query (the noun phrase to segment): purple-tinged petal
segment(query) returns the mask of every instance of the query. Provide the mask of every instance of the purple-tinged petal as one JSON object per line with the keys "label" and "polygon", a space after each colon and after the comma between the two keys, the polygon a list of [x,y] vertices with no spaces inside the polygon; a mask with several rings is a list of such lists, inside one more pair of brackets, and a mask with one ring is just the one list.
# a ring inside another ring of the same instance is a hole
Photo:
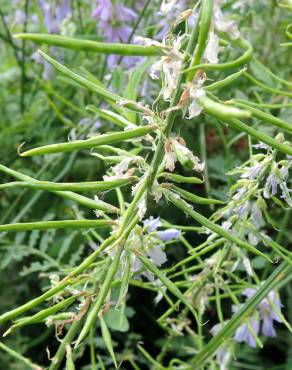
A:
{"label": "purple-tinged petal", "polygon": [[265,336],[272,337],[276,337],[276,333],[274,328],[273,325],[273,319],[271,319],[267,316],[265,316],[263,320],[262,331],[262,332]]}
{"label": "purple-tinged petal", "polygon": [[159,231],[156,233],[156,237],[162,241],[169,241],[174,239],[178,239],[181,233],[179,230],[175,229],[167,229],[169,230]]}
{"label": "purple-tinged petal", "polygon": [[118,19],[125,22],[134,20],[136,17],[137,16],[135,12],[129,8],[128,8],[121,4],[116,4],[115,8],[115,12]]}
{"label": "purple-tinged petal", "polygon": [[92,17],[98,19],[96,20],[101,20],[106,22],[112,18],[113,16],[112,5],[111,0],[99,0],[97,6],[91,15]]}
{"label": "purple-tinged petal", "polygon": [[242,292],[242,296],[243,295],[249,298],[253,296],[256,292],[256,289],[252,288],[247,288]]}
{"label": "purple-tinged petal", "polygon": [[152,216],[150,216],[150,218],[143,221],[143,223],[145,227],[148,232],[152,232],[156,230],[157,230],[157,228],[161,226],[161,224],[160,217],[155,218]]}
{"label": "purple-tinged petal", "polygon": [[154,247],[150,248],[147,250],[147,254],[151,259],[155,265],[159,267],[160,266],[166,262],[167,262],[167,257],[165,252],[163,251],[161,246],[159,245],[155,245]]}

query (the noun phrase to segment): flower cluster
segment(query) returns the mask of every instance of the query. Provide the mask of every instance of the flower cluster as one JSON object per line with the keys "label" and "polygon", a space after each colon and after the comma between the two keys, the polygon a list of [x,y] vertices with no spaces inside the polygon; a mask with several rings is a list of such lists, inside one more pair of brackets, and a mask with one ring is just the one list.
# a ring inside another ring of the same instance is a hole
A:
{"label": "flower cluster", "polygon": [[[57,33],[61,32],[62,34],[63,27],[65,23],[70,17],[72,13],[71,4],[70,0],[61,0],[57,6],[55,6],[47,1],[40,0],[40,6],[42,10],[45,25],[48,33]],[[75,29],[73,29],[69,34],[74,34]]]}
{"label": "flower cluster", "polygon": [[[127,7],[119,2],[115,2],[112,0],[98,0],[96,8],[92,11],[92,17],[98,21],[98,28],[103,30],[105,36],[106,42],[120,42],[127,43],[131,34],[132,30],[130,26],[131,22],[135,20],[137,16],[135,12],[131,9]],[[120,56],[114,55],[110,55],[107,60],[108,66],[111,70],[115,66]],[[128,65],[133,65],[133,61],[133,57],[124,57],[123,60]],[[134,61],[137,60],[135,57]]]}
{"label": "flower cluster", "polygon": [[[126,255],[130,253],[131,267],[131,271],[139,277],[141,275],[146,276],[148,279],[153,280],[152,275],[148,272],[144,271],[143,267],[139,259],[139,255],[143,254],[148,257],[155,265],[159,267],[167,261],[167,256],[164,250],[166,242],[175,241],[180,237],[181,233],[179,230],[172,228],[161,230],[160,229],[162,225],[161,221],[159,217],[155,218],[152,216],[143,221],[143,227],[137,226],[129,236],[126,249],[123,253],[121,260],[121,266],[120,271],[124,270]],[[113,256],[115,254],[115,250],[108,250],[108,253]]]}
{"label": "flower cluster", "polygon": [[[262,334],[269,337],[275,337],[276,333],[274,327],[274,321],[281,323],[284,320],[278,315],[281,315],[281,302],[278,293],[271,291],[260,303],[258,307],[256,312],[248,319],[251,327],[254,333],[251,332],[247,324],[245,323],[238,327],[235,334],[234,339],[238,342],[244,342],[248,343],[252,347],[256,347],[256,341],[253,335],[258,335],[260,331],[260,325],[262,320],[262,325],[261,330]],[[244,289],[243,295],[249,298],[253,296],[256,292],[256,289],[250,288]]]}

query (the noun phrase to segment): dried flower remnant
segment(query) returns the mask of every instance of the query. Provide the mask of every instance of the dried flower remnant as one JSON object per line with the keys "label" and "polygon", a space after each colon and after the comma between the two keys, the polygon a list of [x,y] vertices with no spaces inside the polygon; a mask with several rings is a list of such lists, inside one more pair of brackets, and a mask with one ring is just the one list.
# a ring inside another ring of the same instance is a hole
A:
{"label": "dried flower remnant", "polygon": [[216,31],[227,33],[231,39],[239,39],[240,35],[236,22],[232,20],[227,20],[220,7],[224,3],[220,0],[217,0],[214,2],[213,19],[206,48],[203,56],[205,60],[212,64],[217,64],[219,59],[218,60],[218,55],[220,50],[219,43],[219,38],[215,32]]}
{"label": "dried flower remnant", "polygon": [[204,168],[204,163],[200,162],[200,159],[193,154],[186,146],[185,142],[180,136],[175,138],[171,138],[166,141],[165,146],[165,168],[172,172],[175,168],[175,164],[178,160],[182,165],[187,164],[189,168],[193,170],[198,172],[202,172]]}
{"label": "dried flower remnant", "polygon": [[[183,40],[184,36],[173,36],[173,43],[170,51],[168,51],[166,56],[161,57],[161,59],[157,62],[151,66],[150,75],[151,79],[157,79],[162,78],[162,95],[164,100],[169,100],[174,90],[176,89],[182,65],[182,58],[183,54],[180,52],[181,44]],[[166,45],[166,40],[164,40],[164,45]]]}

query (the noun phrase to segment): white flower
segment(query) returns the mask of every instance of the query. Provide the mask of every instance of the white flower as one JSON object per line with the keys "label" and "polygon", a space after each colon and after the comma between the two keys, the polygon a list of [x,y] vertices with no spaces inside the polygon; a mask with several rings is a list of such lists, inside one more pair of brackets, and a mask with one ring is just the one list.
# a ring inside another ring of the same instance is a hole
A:
{"label": "white flower", "polygon": [[263,163],[256,163],[256,164],[248,168],[247,168],[246,172],[244,172],[241,176],[241,178],[248,178],[253,180],[254,179],[255,179],[261,174],[265,167]]}
{"label": "white flower", "polygon": [[236,22],[231,20],[226,20],[226,19],[222,12],[220,8],[220,4],[217,0],[217,5],[215,2],[214,13],[214,23],[215,27],[218,31],[223,32],[229,33],[229,34],[232,39],[236,39],[240,37],[240,33],[237,26]]}
{"label": "white flower", "polygon": [[217,64],[218,63],[219,43],[219,39],[217,35],[213,32],[210,32],[208,42],[206,48],[204,52],[204,59],[206,59],[209,63],[213,64]]}
{"label": "white flower", "polygon": [[158,183],[157,180],[155,180],[153,186],[152,185],[152,190],[151,194],[152,194],[154,198],[156,203],[158,203],[161,198],[162,198],[163,194],[161,188]]}
{"label": "white flower", "polygon": [[138,215],[140,220],[142,220],[147,210],[146,200],[145,197],[143,197],[138,204]]}
{"label": "white flower", "polygon": [[190,89],[189,91],[189,95],[191,102],[188,109],[189,116],[186,118],[190,119],[197,116],[201,113],[203,109],[201,105],[197,102],[197,99],[201,97],[206,95],[205,91],[204,90],[193,85]]}
{"label": "white flower", "polygon": [[253,276],[253,272],[252,267],[250,261],[247,257],[244,256],[242,259],[242,262],[244,267],[246,271],[249,276]]}
{"label": "white flower", "polygon": [[150,77],[153,79],[159,79],[162,72],[163,84],[162,93],[164,100],[169,100],[173,91],[176,89],[178,80],[180,75],[180,72],[182,64],[182,53],[179,51],[183,37],[176,37],[174,40],[173,45],[171,49],[166,56],[163,56],[159,61],[152,65],[150,72]]}
{"label": "white flower", "polygon": [[166,253],[162,250],[162,246],[160,244],[156,244],[156,245],[149,247],[147,251],[147,256],[150,257],[154,264],[159,267],[166,262],[167,262],[167,258]]}
{"label": "white flower", "polygon": [[177,0],[163,0],[160,8],[161,13],[166,15],[167,14],[171,11],[175,4],[176,4]]}

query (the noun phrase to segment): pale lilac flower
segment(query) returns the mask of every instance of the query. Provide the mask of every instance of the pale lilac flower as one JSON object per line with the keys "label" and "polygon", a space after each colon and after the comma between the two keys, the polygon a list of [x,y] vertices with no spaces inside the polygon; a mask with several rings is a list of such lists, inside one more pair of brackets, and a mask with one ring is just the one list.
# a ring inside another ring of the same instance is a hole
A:
{"label": "pale lilac flower", "polygon": [[[256,341],[254,337],[249,329],[246,323],[242,323],[237,329],[235,333],[234,340],[238,342],[245,342],[255,349],[256,346]],[[257,313],[256,313],[248,319],[248,321],[250,325],[253,330],[255,335],[259,335],[260,323],[259,317]]]}
{"label": "pale lilac flower", "polygon": [[63,0],[59,3],[61,4],[56,8],[56,19],[59,24],[61,24],[63,20],[70,16],[71,16],[72,11],[71,10],[70,0]]}
{"label": "pale lilac flower", "polygon": [[241,177],[242,178],[248,178],[252,180],[257,178],[262,172],[264,168],[264,164],[260,163],[258,163],[254,165],[247,169],[247,171],[242,174]]}
{"label": "pale lilac flower", "polygon": [[258,245],[258,244],[260,240],[257,235],[251,232],[252,233],[248,233],[248,240],[250,244],[254,246]]}
{"label": "pale lilac flower", "polygon": [[[258,307],[259,315],[261,320],[263,321],[262,326],[262,331],[263,335],[270,337],[275,337],[276,333],[273,324],[273,320],[280,323],[284,321],[279,317],[278,312],[275,312],[271,304],[272,303],[276,308],[279,313],[281,313],[281,309],[282,305],[280,299],[279,294],[272,290],[260,303]],[[256,292],[256,289],[252,288],[246,288],[242,294],[249,298],[253,296]]]}
{"label": "pale lilac flower", "polygon": [[117,3],[115,6],[115,11],[118,16],[119,20],[126,22],[127,21],[134,21],[137,15],[133,10],[123,5],[124,4]]}
{"label": "pale lilac flower", "polygon": [[152,247],[149,247],[146,254],[150,257],[154,264],[159,267],[166,262],[167,262],[167,258],[166,253],[162,250],[162,246],[158,244],[157,244]]}
{"label": "pale lilac flower", "polygon": [[287,183],[289,175],[289,169],[290,163],[287,165],[283,165],[279,170],[278,165],[275,162],[272,168],[272,171],[266,180],[263,193],[265,198],[269,198],[276,194],[278,190],[278,186],[282,191],[281,198],[285,199],[285,200],[289,206],[292,206],[292,199],[290,194],[292,191],[288,188]]}
{"label": "pale lilac flower", "polygon": [[264,196],[265,198],[269,198],[277,193],[279,182],[280,184],[279,178],[273,173],[271,173],[266,180],[265,186],[264,189]]}
{"label": "pale lilac flower", "polygon": [[[118,3],[114,3],[110,0],[98,0],[97,6],[90,15],[98,21],[98,28],[102,29],[104,33],[106,41],[111,43],[118,42],[127,43],[133,29],[129,25],[137,16],[135,12],[122,4]],[[120,56],[112,54],[107,59],[108,68],[112,69],[120,58]],[[124,56],[123,61],[127,66],[131,66],[141,60],[141,58],[125,57]]]}
{"label": "pale lilac flower", "polygon": [[245,195],[247,190],[246,187],[242,186],[244,187],[241,187],[237,188],[236,192],[233,196],[232,199],[235,200],[239,200]]}
{"label": "pale lilac flower", "polygon": [[171,229],[169,229],[162,231],[158,231],[155,236],[162,241],[169,241],[174,239],[178,239],[181,233],[179,230],[170,228]]}
{"label": "pale lilac flower", "polygon": [[257,203],[257,202],[253,204],[251,208],[251,218],[253,222],[254,225],[258,228],[260,228],[264,223],[264,222],[261,209]]}
{"label": "pale lilac flower", "polygon": [[282,320],[279,316],[274,310],[270,303],[271,301],[273,304],[277,309],[277,311],[281,312],[281,302],[279,296],[276,292],[272,291],[271,291],[265,299],[260,303],[259,308],[260,315],[262,320],[263,320],[262,331],[263,334],[270,337],[275,337],[276,333],[273,325],[273,321],[280,322],[281,324]]}
{"label": "pale lilac flower", "polygon": [[246,217],[247,217],[249,210],[249,201],[246,201],[241,204],[241,205],[238,209],[238,216],[243,219]]}
{"label": "pale lilac flower", "polygon": [[61,23],[67,18],[70,17],[72,12],[70,2],[69,0],[61,0],[60,5],[54,8],[52,4],[49,4],[47,1],[41,0],[39,2],[43,15],[45,25],[48,33],[57,33],[59,32]]}
{"label": "pale lilac flower", "polygon": [[[219,366],[220,370],[228,370],[228,365],[231,359],[232,354],[231,349],[231,343],[226,343],[226,342],[220,346],[216,352],[216,361]],[[225,322],[223,323],[219,323],[212,327],[210,331],[213,336],[217,335],[221,329],[222,329],[225,324]]]}
{"label": "pale lilac flower", "polygon": [[157,230],[157,228],[161,226],[161,224],[160,217],[155,218],[152,216],[150,216],[150,218],[143,221],[144,226],[147,231],[148,232],[150,233],[156,230]]}
{"label": "pale lilac flower", "polygon": [[91,15],[92,17],[102,21],[106,22],[111,18],[112,10],[112,5],[111,0],[99,0],[98,3],[97,7],[94,10]]}
{"label": "pale lilac flower", "polygon": [[271,147],[264,143],[260,142],[261,143],[252,145],[253,148],[258,149],[263,149],[267,150],[271,149]]}

